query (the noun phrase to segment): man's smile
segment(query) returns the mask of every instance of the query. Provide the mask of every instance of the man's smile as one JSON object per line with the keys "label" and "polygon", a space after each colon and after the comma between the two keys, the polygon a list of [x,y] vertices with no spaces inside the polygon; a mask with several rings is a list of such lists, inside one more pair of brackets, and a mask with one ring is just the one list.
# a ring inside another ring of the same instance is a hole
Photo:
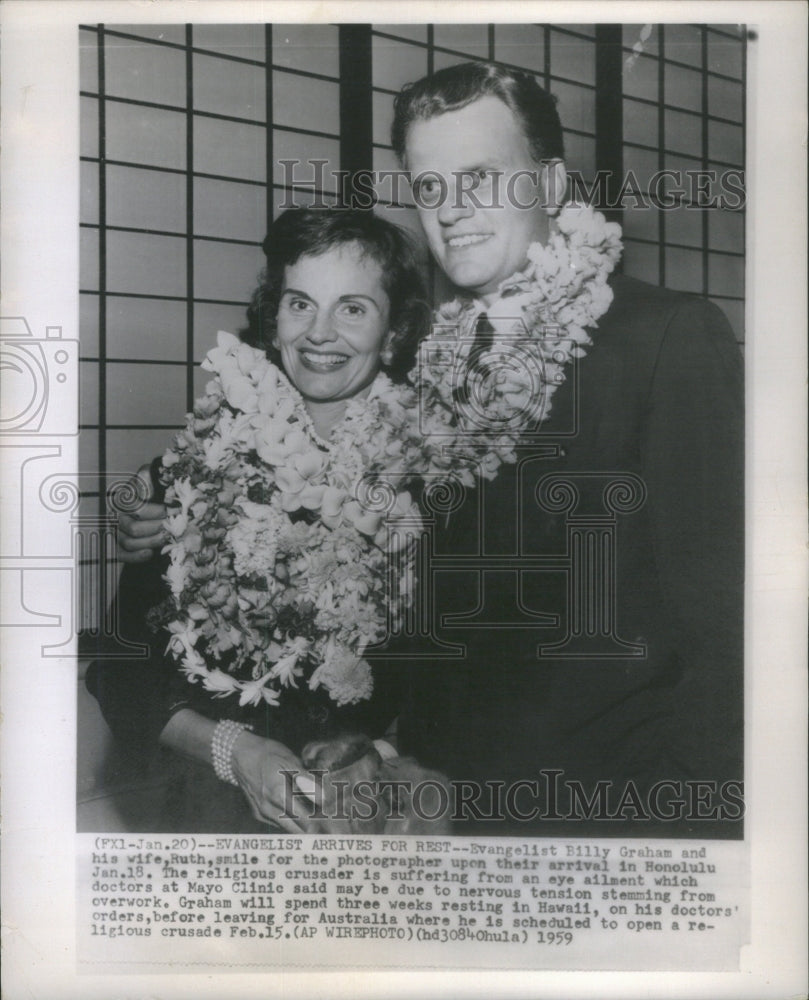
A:
{"label": "man's smile", "polygon": [[463,235],[453,236],[446,240],[447,245],[453,249],[457,249],[485,242],[491,238],[491,234],[465,234]]}

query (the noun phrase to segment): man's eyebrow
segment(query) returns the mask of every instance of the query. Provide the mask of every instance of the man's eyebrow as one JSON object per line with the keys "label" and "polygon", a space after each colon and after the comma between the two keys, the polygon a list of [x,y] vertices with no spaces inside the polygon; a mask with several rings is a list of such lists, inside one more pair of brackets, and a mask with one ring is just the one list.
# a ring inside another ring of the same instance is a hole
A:
{"label": "man's eyebrow", "polygon": [[482,161],[470,166],[461,168],[456,172],[460,173],[474,173],[480,171],[486,171],[494,169],[499,169],[502,165],[499,159],[495,157],[487,161]]}

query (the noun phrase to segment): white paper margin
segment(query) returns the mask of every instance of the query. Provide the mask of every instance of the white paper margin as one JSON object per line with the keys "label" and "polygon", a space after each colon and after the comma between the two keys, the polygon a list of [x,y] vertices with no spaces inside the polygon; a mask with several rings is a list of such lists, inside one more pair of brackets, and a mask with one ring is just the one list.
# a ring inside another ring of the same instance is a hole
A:
{"label": "white paper margin", "polygon": [[[805,639],[806,599],[805,435],[806,421],[806,6],[796,2],[612,3],[385,3],[307,3],[161,0],[63,2],[8,0],[1,4],[2,169],[2,316],[25,315],[36,337],[58,324],[66,338],[78,337],[78,23],[384,21],[388,23],[453,21],[584,22],[740,22],[755,29],[748,80],[748,278],[746,366],[748,371],[747,758],[748,835],[752,845],[752,935],[738,974],[381,972],[229,975],[226,986],[216,975],[101,977],[76,975],[74,927],[75,735],[75,660],[39,659],[39,641],[25,629],[5,629],[2,639],[3,975],[7,1000],[132,997],[268,997],[544,996],[765,998],[803,995],[806,985]],[[3,479],[3,553],[20,524],[18,484]],[[69,614],[64,590],[54,583],[37,595],[38,606]],[[62,438],[64,472],[75,467],[77,438]],[[65,539],[57,538],[52,551],[63,551]]]}

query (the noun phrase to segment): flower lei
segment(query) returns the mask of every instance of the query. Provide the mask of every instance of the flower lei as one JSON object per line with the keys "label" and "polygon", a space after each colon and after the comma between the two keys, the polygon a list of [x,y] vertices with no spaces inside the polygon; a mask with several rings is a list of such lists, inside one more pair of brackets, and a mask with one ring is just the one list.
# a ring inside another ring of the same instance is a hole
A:
{"label": "flower lei", "polygon": [[[473,388],[476,408],[458,404],[458,379],[469,379],[476,307],[473,301],[459,299],[442,307],[408,384],[396,385],[379,373],[367,396],[350,399],[343,419],[326,442],[317,434],[298,391],[264,353],[221,331],[202,367],[216,374],[163,459],[170,563],[166,576],[178,611],[168,626],[171,650],[187,677],[220,698],[238,693],[240,705],[279,704],[282,691],[304,679],[311,690],[322,686],[339,706],[360,701],[372,694],[371,668],[363,656],[366,647],[381,641],[412,601],[414,580],[408,554],[423,524],[412,493],[420,483],[457,479],[470,488],[478,475],[492,479],[503,462],[514,462],[528,402],[546,419],[551,395],[564,378],[564,366],[591,342],[586,331],[607,309],[613,296],[605,281],[620,256],[620,228],[589,208],[563,208],[548,244],[530,246],[528,267],[501,284],[496,301],[486,311],[494,333],[492,343],[479,359],[485,374]],[[515,343],[521,352],[519,365],[503,363]]]}
{"label": "flower lei", "polygon": [[[527,266],[499,284],[496,300],[486,307],[469,296],[459,297],[437,309],[435,329],[458,327],[467,345],[473,344],[475,323],[483,308],[493,329],[493,345],[478,358],[478,370],[484,374],[500,375],[506,363],[514,384],[508,397],[523,429],[532,415],[536,424],[550,415],[552,395],[565,380],[567,365],[575,358],[581,358],[592,341],[586,329],[597,327],[597,320],[607,312],[614,296],[607,282],[622,254],[621,228],[588,205],[569,203],[562,209],[546,244],[536,243],[529,245]],[[484,405],[482,425],[498,417],[487,400]]]}

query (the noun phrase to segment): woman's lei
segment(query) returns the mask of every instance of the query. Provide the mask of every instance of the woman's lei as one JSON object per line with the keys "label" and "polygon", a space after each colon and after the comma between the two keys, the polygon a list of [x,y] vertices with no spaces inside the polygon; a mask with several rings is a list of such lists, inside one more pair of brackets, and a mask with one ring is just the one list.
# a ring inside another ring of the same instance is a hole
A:
{"label": "woman's lei", "polygon": [[[407,553],[422,524],[413,493],[422,484],[456,480],[473,487],[477,475],[492,479],[502,463],[514,461],[528,401],[531,413],[547,417],[549,397],[564,377],[564,366],[590,342],[586,331],[608,307],[613,296],[605,281],[620,256],[620,229],[589,208],[565,208],[547,245],[532,244],[527,268],[502,284],[495,304],[487,309],[494,341],[476,362],[493,366],[460,402],[458,378],[468,379],[476,312],[472,301],[458,300],[442,308],[407,384],[396,385],[380,373],[365,398],[353,397],[329,441],[318,437],[299,393],[263,352],[222,331],[202,367],[215,374],[163,460],[170,562],[166,577],[176,605],[169,646],[187,677],[221,698],[238,693],[240,704],[278,703],[283,689],[304,680],[312,690],[322,686],[339,706],[363,700],[372,694],[371,669],[363,655],[366,647],[382,641],[412,601],[414,579]],[[503,364],[505,345],[520,345],[521,364]]]}

